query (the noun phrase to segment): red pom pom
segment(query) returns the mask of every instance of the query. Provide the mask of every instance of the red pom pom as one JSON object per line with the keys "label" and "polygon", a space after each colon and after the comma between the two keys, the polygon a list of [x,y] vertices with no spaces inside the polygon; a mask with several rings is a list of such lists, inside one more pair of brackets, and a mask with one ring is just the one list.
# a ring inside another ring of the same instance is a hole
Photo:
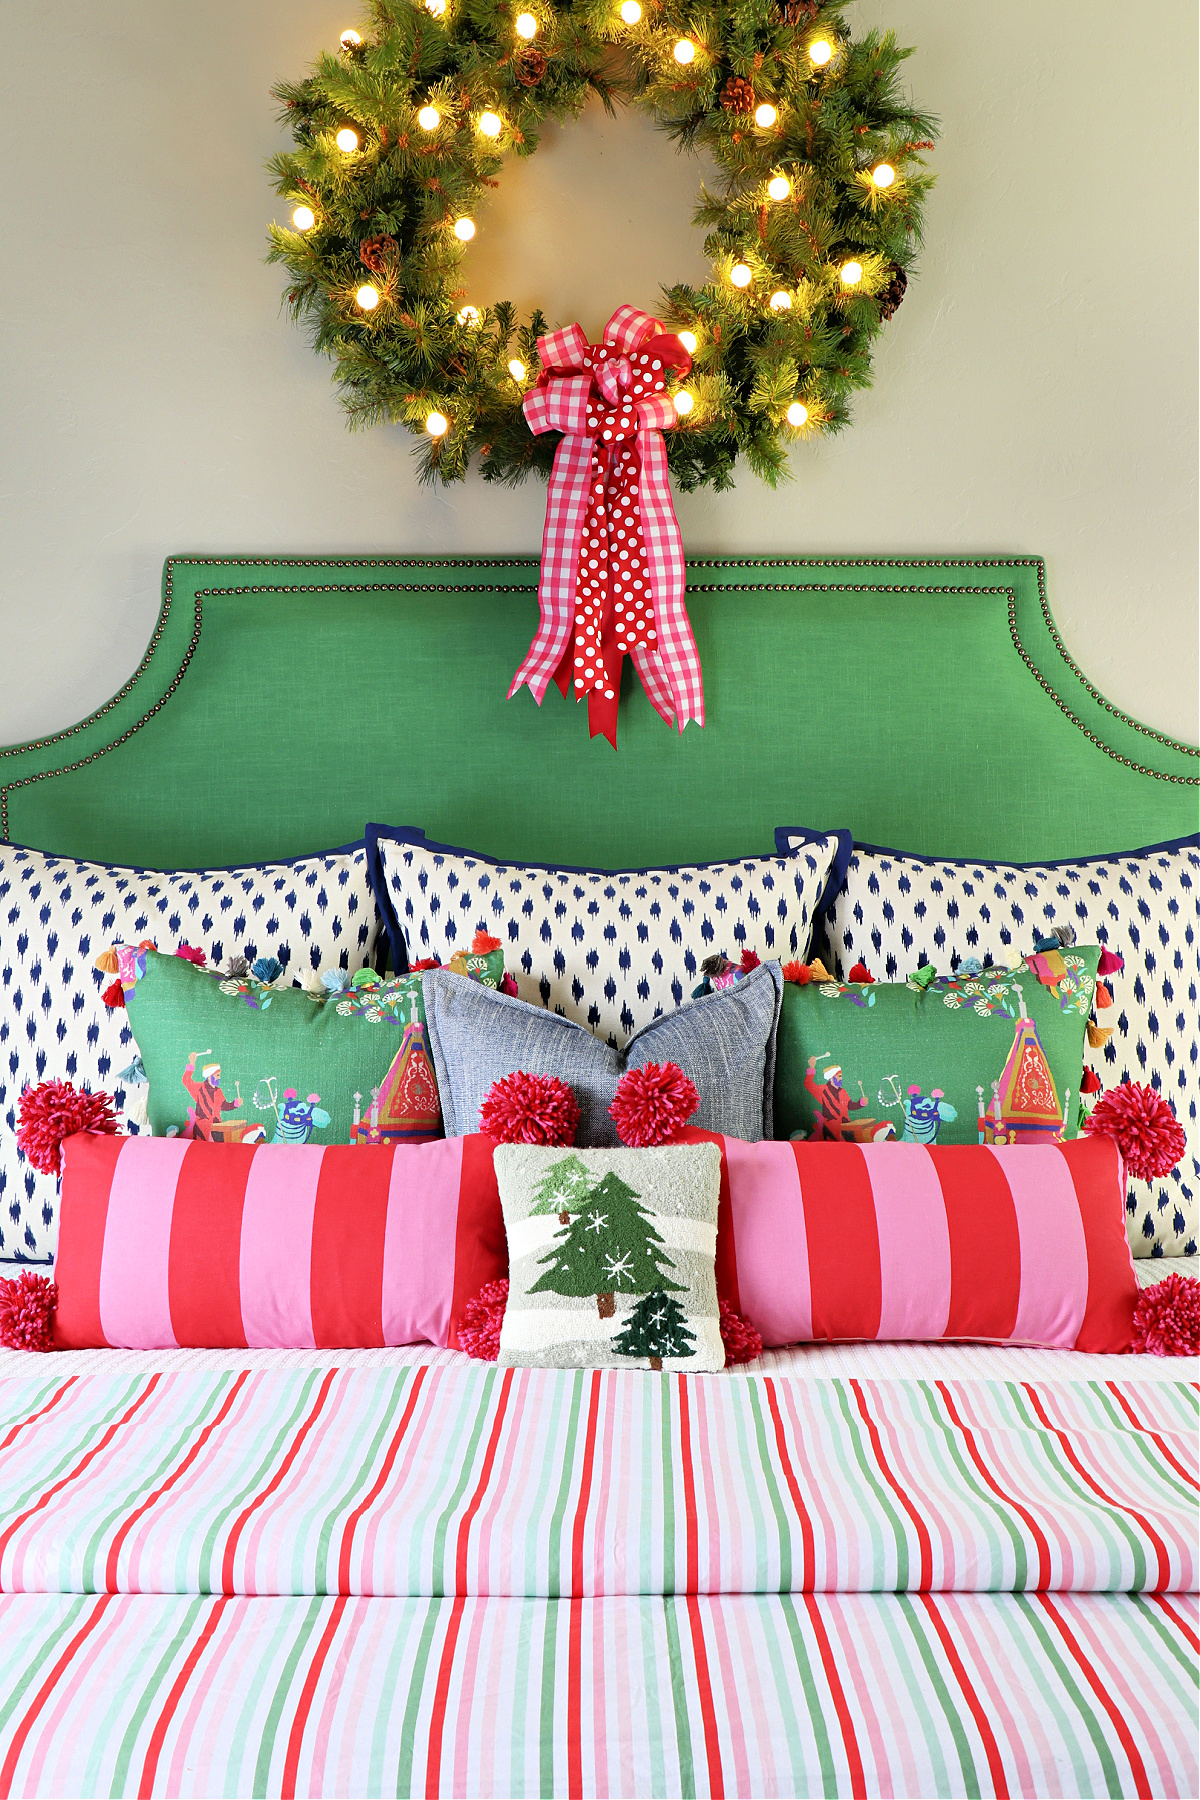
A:
{"label": "red pom pom", "polygon": [[436,958],[425,958],[409,964],[409,973],[418,973],[440,967],[440,961]]}
{"label": "red pom pom", "polygon": [[111,1009],[121,1008],[125,1007],[124,988],[119,980],[112,983],[102,994],[102,999],[105,1005]]}
{"label": "red pom pom", "polygon": [[207,961],[206,953],[203,949],[184,944],[176,947],[175,955],[197,966],[204,967]]}
{"label": "red pom pom", "polygon": [[472,945],[473,954],[485,955],[501,947],[501,940],[480,929],[476,931]]}
{"label": "red pom pom", "polygon": [[34,1088],[27,1088],[20,1097],[17,1143],[35,1169],[42,1173],[58,1175],[61,1171],[61,1142],[77,1132],[116,1133],[118,1128],[111,1098],[106,1092],[77,1091],[70,1083],[48,1079]]}
{"label": "red pom pom", "polygon": [[458,1342],[460,1349],[473,1358],[494,1362],[498,1359],[501,1328],[505,1311],[509,1287],[508,1278],[501,1278],[484,1284],[477,1295],[467,1302],[464,1313],[464,1323],[458,1328]]}
{"label": "red pom pom", "polygon": [[1122,971],[1124,967],[1124,958],[1105,947],[1101,951],[1098,963],[1097,972],[1099,976],[1104,976]]}
{"label": "red pom pom", "polygon": [[57,1286],[46,1277],[25,1269],[18,1278],[0,1280],[0,1346],[11,1349],[44,1352],[52,1348],[51,1320],[57,1301]]}
{"label": "red pom pom", "polygon": [[510,972],[504,971],[499,986],[499,991],[511,997],[518,997],[518,987],[514,976]]}
{"label": "red pom pom", "polygon": [[580,1111],[571,1087],[554,1077],[518,1071],[493,1083],[480,1110],[480,1129],[497,1142],[557,1146],[573,1145],[580,1117]]}
{"label": "red pom pom", "polygon": [[1089,1068],[1084,1071],[1080,1086],[1080,1091],[1085,1094],[1101,1092],[1102,1083],[1095,1071]]}
{"label": "red pom pom", "polygon": [[727,1364],[743,1363],[755,1360],[762,1355],[763,1343],[761,1335],[745,1317],[734,1310],[722,1296],[719,1300],[720,1332],[725,1348]]}
{"label": "red pom pom", "polygon": [[760,960],[757,954],[751,949],[744,949],[741,955],[740,966],[743,971],[748,973],[760,965]]}
{"label": "red pom pom", "polygon": [[852,967],[847,978],[849,983],[873,985],[875,980],[865,965],[860,961]]}
{"label": "red pom pom", "polygon": [[799,985],[804,985],[804,966],[795,960],[782,964],[782,976],[785,981]]}
{"label": "red pom pom", "polygon": [[629,1069],[619,1082],[613,1103],[608,1110],[623,1143],[630,1148],[650,1147],[671,1141],[683,1128],[700,1105],[699,1092],[691,1081],[673,1061],[661,1066],[652,1062],[639,1069]]}
{"label": "red pom pom", "polygon": [[1166,1175],[1182,1157],[1186,1148],[1186,1136],[1168,1101],[1149,1085],[1124,1082],[1104,1092],[1083,1126],[1087,1134],[1109,1136],[1117,1143],[1130,1174],[1141,1179],[1155,1179]]}
{"label": "red pom pom", "polygon": [[1194,1278],[1172,1274],[1140,1292],[1133,1314],[1131,1347],[1134,1352],[1178,1356],[1194,1356],[1200,1353],[1200,1283]]}

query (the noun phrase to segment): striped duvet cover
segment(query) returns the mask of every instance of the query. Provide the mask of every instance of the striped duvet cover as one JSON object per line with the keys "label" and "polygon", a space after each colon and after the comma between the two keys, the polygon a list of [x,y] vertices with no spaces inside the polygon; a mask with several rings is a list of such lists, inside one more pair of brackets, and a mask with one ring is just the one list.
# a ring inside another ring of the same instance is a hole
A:
{"label": "striped duvet cover", "polygon": [[1054,1359],[985,1352],[987,1377],[935,1352],[898,1377],[886,1360],[775,1356],[751,1373],[708,1376],[497,1370],[445,1353],[314,1356],[245,1368],[231,1355],[156,1367],[92,1356],[4,1362],[0,1414],[0,1793],[461,1794],[1196,1794],[1198,1387],[1133,1359]]}

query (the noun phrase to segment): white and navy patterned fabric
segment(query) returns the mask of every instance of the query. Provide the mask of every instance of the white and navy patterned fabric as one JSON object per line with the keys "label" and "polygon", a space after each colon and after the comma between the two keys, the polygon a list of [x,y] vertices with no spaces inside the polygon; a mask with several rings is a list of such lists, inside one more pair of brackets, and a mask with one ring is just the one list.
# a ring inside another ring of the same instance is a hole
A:
{"label": "white and navy patterned fabric", "polygon": [[112,1094],[123,1129],[139,1130],[124,1110],[134,1091],[123,1078],[137,1054],[124,1007],[110,1009],[101,997],[113,978],[96,967],[96,957],[110,946],[150,939],[164,952],[186,944],[202,950],[213,965],[235,957],[274,959],[299,982],[322,968],[356,970],[373,961],[381,924],[369,881],[365,848],[361,843],[322,855],[227,870],[164,872],[114,867],[0,843],[0,1262],[52,1262],[57,1238],[58,1179],[34,1172],[15,1145],[18,1103],[23,1088],[53,1077]]}
{"label": "white and navy patterned fabric", "polygon": [[900,980],[926,962],[947,975],[970,955],[988,966],[1024,953],[1054,924],[1071,924],[1079,942],[1098,942],[1124,957],[1124,971],[1101,977],[1114,1002],[1093,1021],[1114,1030],[1102,1047],[1085,1044],[1085,1062],[1108,1088],[1126,1079],[1150,1084],[1168,1098],[1189,1139],[1185,1156],[1170,1176],[1152,1183],[1131,1179],[1127,1198],[1129,1239],[1135,1255],[1194,1255],[1200,1233],[1200,836],[1129,853],[1034,866],[928,859],[857,845],[828,915],[828,948],[838,980],[860,959],[877,980]]}
{"label": "white and navy patterned fabric", "polygon": [[377,897],[391,934],[395,965],[432,957],[444,964],[481,929],[500,939],[520,998],[575,1020],[615,1047],[622,1047],[634,1032],[689,999],[705,957],[720,950],[737,960],[743,948],[753,948],[762,960],[805,957],[813,919],[836,859],[850,850],[846,833],[810,834],[791,853],[711,864],[617,872],[585,871],[502,862],[425,840],[419,832],[368,825],[367,840]]}

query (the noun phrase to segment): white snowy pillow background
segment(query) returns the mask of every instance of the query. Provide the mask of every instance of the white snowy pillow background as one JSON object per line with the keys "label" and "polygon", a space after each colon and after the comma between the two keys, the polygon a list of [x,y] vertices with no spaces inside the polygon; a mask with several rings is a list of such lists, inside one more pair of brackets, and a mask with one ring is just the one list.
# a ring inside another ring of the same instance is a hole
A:
{"label": "white snowy pillow background", "polygon": [[[1188,1138],[1184,1159],[1168,1177],[1153,1183],[1130,1179],[1126,1223],[1134,1256],[1195,1255],[1200,1226],[1200,836],[1123,854],[1030,866],[929,859],[856,845],[825,924],[832,970],[839,980],[861,959],[877,980],[902,980],[925,962],[948,975],[965,956],[1000,965],[1027,951],[1054,924],[1071,924],[1079,942],[1098,942],[1124,957],[1124,970],[1101,978],[1114,1003],[1094,1016],[1097,1024],[1114,1028],[1106,1044],[1094,1049],[1085,1040],[1084,1059],[1107,1088],[1126,1078],[1153,1086],[1170,1100]],[[786,846],[788,828],[780,828],[776,841]]]}
{"label": "white snowy pillow background", "polygon": [[806,957],[814,913],[839,849],[839,833],[809,835],[790,853],[708,864],[612,873],[497,861],[406,834],[404,838],[386,835],[386,828],[368,826],[368,845],[379,859],[376,875],[400,924],[410,962],[433,956],[444,964],[481,929],[500,939],[521,999],[579,1022],[617,1049],[636,1031],[690,998],[705,957],[721,950],[737,961],[743,948],[753,948],[762,961]]}
{"label": "white snowy pillow background", "polygon": [[369,880],[365,844],[352,845],[321,855],[223,870],[159,872],[99,864],[0,843],[0,1264],[52,1262],[57,1238],[58,1178],[36,1173],[15,1145],[19,1096],[25,1087],[53,1077],[113,1094],[122,1128],[136,1134],[140,1127],[124,1111],[133,1094],[120,1077],[137,1055],[125,1008],[108,1008],[101,997],[114,978],[94,965],[105,948],[151,938],[162,952],[187,944],[203,950],[214,966],[237,956],[274,959],[300,984],[321,969],[357,970],[373,961],[381,924]]}

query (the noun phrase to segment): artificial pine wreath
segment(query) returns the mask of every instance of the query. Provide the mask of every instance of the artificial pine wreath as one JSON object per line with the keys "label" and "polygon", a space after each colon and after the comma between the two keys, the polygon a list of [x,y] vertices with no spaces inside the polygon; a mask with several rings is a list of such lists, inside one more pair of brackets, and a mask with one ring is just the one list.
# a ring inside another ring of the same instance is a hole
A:
{"label": "artificial pine wreath", "polygon": [[340,53],[322,55],[302,82],[277,86],[296,148],[271,160],[277,191],[294,205],[291,228],[272,224],[270,258],[287,266],[289,309],[312,324],[315,347],[333,357],[343,402],[354,426],[399,421],[424,438],[423,474],[446,481],[461,479],[474,453],[485,478],[512,482],[549,471],[557,436],[531,434],[520,403],[540,372],[535,344],[548,325],[538,310],[522,325],[512,304],[473,294],[462,260],[508,153],[532,155],[544,120],[575,117],[591,94],[643,106],[680,146],[709,149],[723,174],[721,193],[702,192],[695,222],[705,225],[714,277],[702,287],[665,286],[663,317],[694,352],[666,450],[679,487],[729,487],[739,452],[773,486],[785,472],[790,441],[847,424],[850,391],[871,384],[871,341],[899,304],[920,240],[935,122],[904,103],[898,78],[904,51],[889,31],[853,40],[840,6],[812,0],[579,0],[573,5],[536,0],[522,13],[496,0],[372,0],[366,36],[345,32]]}

